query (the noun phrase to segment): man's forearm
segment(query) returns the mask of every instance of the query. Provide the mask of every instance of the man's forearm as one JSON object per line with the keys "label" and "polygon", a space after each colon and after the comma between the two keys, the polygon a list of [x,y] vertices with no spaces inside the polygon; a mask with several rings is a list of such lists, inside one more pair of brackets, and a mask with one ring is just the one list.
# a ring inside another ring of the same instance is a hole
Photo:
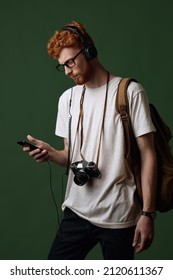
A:
{"label": "man's forearm", "polygon": [[52,161],[59,165],[64,166],[64,167],[67,166],[68,158],[68,151],[66,150],[57,150],[55,149],[51,152],[50,157],[50,161]]}
{"label": "man's forearm", "polygon": [[148,152],[146,151],[142,157],[141,162],[141,179],[143,198],[143,210],[148,211],[155,211],[155,210],[156,204],[155,206],[156,198],[156,194],[157,174],[157,161],[156,157],[155,152],[149,151]]}

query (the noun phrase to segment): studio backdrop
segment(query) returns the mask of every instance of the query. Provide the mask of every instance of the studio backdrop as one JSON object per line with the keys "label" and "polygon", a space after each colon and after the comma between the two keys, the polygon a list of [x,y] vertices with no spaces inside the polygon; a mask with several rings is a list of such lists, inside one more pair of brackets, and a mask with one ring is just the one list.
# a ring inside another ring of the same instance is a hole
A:
{"label": "studio backdrop", "polygon": [[[55,235],[58,221],[57,212],[52,196],[50,182],[50,171],[47,163],[37,164],[23,152],[21,147],[15,143],[20,140],[26,140],[26,135],[30,134],[37,138],[47,142],[58,149],[62,147],[62,140],[54,135],[58,101],[61,93],[74,84],[63,74],[58,72],[55,67],[57,62],[49,58],[47,52],[47,42],[54,32],[73,20],[81,21],[93,38],[98,51],[99,59],[110,72],[123,77],[131,76],[137,79],[146,89],[150,101],[155,104],[160,113],[173,131],[173,91],[172,86],[173,40],[172,36],[173,24],[173,2],[169,0],[162,1],[158,0],[130,0],[87,1],[33,0],[0,0],[0,33],[1,37],[0,50],[0,118],[1,128],[0,185],[0,259],[46,259],[50,247]],[[162,214],[158,213],[156,221],[156,233],[154,242],[150,249],[134,257],[137,259],[173,259],[172,242],[173,229],[172,216],[172,211]],[[64,168],[51,164],[51,182],[58,209],[61,217],[61,205],[64,195],[66,180]],[[99,247],[97,247],[88,255],[88,259],[102,259]]]}

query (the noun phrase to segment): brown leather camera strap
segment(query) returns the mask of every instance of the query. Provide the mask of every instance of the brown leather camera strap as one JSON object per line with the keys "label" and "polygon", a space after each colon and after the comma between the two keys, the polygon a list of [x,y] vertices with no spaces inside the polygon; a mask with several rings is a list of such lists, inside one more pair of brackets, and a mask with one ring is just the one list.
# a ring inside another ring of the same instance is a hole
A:
{"label": "brown leather camera strap", "polygon": [[[83,118],[84,114],[83,109],[83,105],[85,94],[86,88],[84,85],[80,101],[80,110],[79,115],[77,129],[77,133],[79,130],[79,124],[81,124],[80,135],[80,153],[83,160],[85,159],[81,152],[82,147],[83,143]],[[103,111],[102,122],[101,126],[100,133],[99,141],[97,154],[96,163],[98,166],[100,152],[101,142],[102,134],[104,127],[104,123],[106,110],[107,100],[108,91],[110,75],[108,71],[106,89],[105,96],[104,107]]]}

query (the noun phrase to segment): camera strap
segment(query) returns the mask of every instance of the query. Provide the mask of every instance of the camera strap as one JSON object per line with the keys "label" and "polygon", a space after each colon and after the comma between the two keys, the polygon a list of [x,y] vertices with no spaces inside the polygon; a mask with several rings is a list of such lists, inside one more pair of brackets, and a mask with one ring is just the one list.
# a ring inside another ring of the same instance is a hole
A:
{"label": "camera strap", "polygon": [[68,175],[70,163],[70,159],[71,147],[71,125],[72,119],[71,110],[72,98],[73,90],[73,86],[71,89],[71,92],[69,104],[69,113],[68,128],[68,157],[67,161],[66,172],[65,174]]}
{"label": "camera strap", "polygon": [[[82,147],[83,143],[83,114],[83,105],[85,94],[86,88],[84,84],[80,102],[80,110],[79,115],[77,129],[77,133],[79,130],[79,124],[81,124],[80,135],[80,154],[83,160],[85,160],[85,159],[81,152]],[[107,100],[108,91],[110,75],[109,72],[108,72],[106,88],[105,97],[103,113],[102,122],[101,126],[100,133],[99,141],[97,154],[96,163],[98,166],[100,152],[101,142],[101,138],[104,127],[104,123],[106,110]]]}

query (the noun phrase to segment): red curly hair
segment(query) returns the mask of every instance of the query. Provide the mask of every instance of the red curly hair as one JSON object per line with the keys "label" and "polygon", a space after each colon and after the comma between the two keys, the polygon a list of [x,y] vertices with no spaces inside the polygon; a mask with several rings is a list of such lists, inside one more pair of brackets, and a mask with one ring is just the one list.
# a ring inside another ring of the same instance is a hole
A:
{"label": "red curly hair", "polygon": [[[84,47],[81,40],[77,34],[68,30],[63,30],[63,29],[59,31],[55,31],[54,35],[51,37],[47,45],[48,53],[51,58],[58,59],[61,52],[63,48],[73,47],[80,48]],[[83,25],[83,24],[80,23],[75,21],[73,21],[66,26],[74,26],[78,28],[87,38],[88,39],[88,43],[93,43],[93,41],[89,34],[86,31]]]}

